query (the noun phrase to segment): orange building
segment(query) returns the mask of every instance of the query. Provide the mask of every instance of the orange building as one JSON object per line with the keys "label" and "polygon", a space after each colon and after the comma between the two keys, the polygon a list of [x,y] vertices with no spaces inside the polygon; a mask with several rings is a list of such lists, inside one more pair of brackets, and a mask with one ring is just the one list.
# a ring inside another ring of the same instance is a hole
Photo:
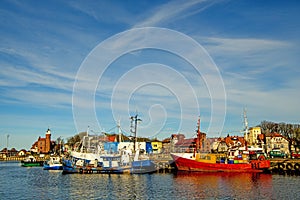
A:
{"label": "orange building", "polygon": [[31,150],[32,151],[39,153],[49,153],[51,149],[51,130],[48,128],[46,132],[45,138],[43,138],[39,137],[37,141],[32,145]]}

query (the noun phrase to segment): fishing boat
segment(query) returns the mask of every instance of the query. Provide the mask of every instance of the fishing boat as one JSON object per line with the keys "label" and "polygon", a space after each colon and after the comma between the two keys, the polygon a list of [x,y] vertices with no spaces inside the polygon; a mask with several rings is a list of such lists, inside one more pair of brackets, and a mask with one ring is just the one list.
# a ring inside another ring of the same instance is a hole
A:
{"label": "fishing boat", "polygon": [[[130,173],[134,174],[139,173],[151,173],[156,171],[155,164],[150,160],[144,156],[140,155],[139,156],[140,148],[137,149],[133,160],[132,156],[132,152],[130,148],[123,148],[118,150],[118,142],[99,142],[99,138],[94,138],[88,134],[88,130],[87,133],[83,138],[81,142],[81,147],[80,152],[72,151],[69,158],[63,160],[63,174],[82,173],[100,173],[115,174]],[[118,122],[119,134],[121,134],[121,130]],[[137,115],[136,118],[137,121]]]}
{"label": "fishing boat", "polygon": [[111,142],[101,142],[99,137],[95,136],[89,135],[87,130],[87,134],[83,138],[81,142],[81,146],[80,151],[72,151],[68,159],[63,159],[63,174],[84,173],[107,173],[111,174],[116,173],[130,173],[130,164],[121,161],[126,160],[122,158],[123,154],[117,151],[117,143]]}
{"label": "fishing boat", "polygon": [[182,171],[209,172],[262,172],[270,167],[270,160],[267,160],[263,154],[259,154],[254,151],[250,151],[246,148],[240,148],[236,147],[229,149],[227,153],[222,154],[212,153],[202,153],[198,151],[199,143],[201,139],[200,124],[200,117],[198,120],[197,138],[196,141],[196,146],[193,153],[170,153],[178,170]]}
{"label": "fishing boat", "polygon": [[82,174],[86,173],[89,174],[94,173],[111,174],[115,174],[130,173],[130,165],[125,165],[121,162],[122,158],[121,155],[117,154],[109,154],[105,155],[101,155],[100,158],[100,162],[96,159],[92,161],[81,159],[74,158],[65,160],[63,162],[63,174],[67,174],[78,173]]}
{"label": "fishing boat", "polygon": [[209,153],[205,154],[198,153],[192,154],[194,153],[170,153],[175,163],[178,170],[183,171],[188,171],[211,172],[262,172],[270,167],[270,161],[263,158],[256,159],[250,160],[242,160],[234,159],[230,160],[225,157],[226,156],[222,157],[218,154],[213,154]]}
{"label": "fishing boat", "polygon": [[147,157],[146,157],[139,155],[140,149],[141,148],[138,148],[135,154],[134,159],[131,163],[131,171],[129,171],[133,174],[139,174],[152,173],[156,171],[155,163]]}
{"label": "fishing boat", "polygon": [[119,152],[101,154],[93,159],[83,159],[81,154],[81,158],[72,156],[70,159],[63,159],[63,174],[81,173],[80,174],[86,173],[90,174],[91,173],[114,174],[118,174],[129,173],[134,174],[151,173],[156,171],[155,164],[151,160],[142,158],[139,155],[139,149],[136,153],[133,161],[127,149],[123,149]]}
{"label": "fishing boat", "polygon": [[133,161],[131,164],[131,171],[129,171],[133,174],[139,174],[152,173],[156,172],[157,168],[156,170],[155,163],[153,161],[149,160],[140,160],[136,161]]}
{"label": "fishing boat", "polygon": [[21,166],[24,167],[39,167],[43,166],[44,161],[40,161],[36,160],[37,159],[33,156],[29,156],[27,157],[23,160],[21,162]]}
{"label": "fishing boat", "polygon": [[50,159],[44,162],[43,167],[44,170],[62,170],[63,168],[63,166],[61,160],[59,156],[50,156]]}

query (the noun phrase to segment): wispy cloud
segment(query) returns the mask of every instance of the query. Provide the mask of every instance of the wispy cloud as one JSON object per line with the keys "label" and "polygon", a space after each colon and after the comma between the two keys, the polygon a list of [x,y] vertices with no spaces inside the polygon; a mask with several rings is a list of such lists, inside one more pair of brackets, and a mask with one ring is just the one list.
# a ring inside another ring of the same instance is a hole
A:
{"label": "wispy cloud", "polygon": [[[274,40],[268,39],[244,38],[202,38],[198,41],[205,43],[203,44],[217,64],[222,74],[226,89],[228,108],[228,112],[239,117],[243,106],[247,107],[252,119],[252,125],[257,125],[262,120],[266,119],[284,121],[284,120],[296,123],[298,110],[296,101],[300,98],[299,94],[296,92],[300,86],[297,76],[294,76],[295,70],[294,59],[290,55],[294,50],[294,45],[287,41]],[[281,77],[287,75],[288,79]],[[227,119],[227,126],[229,121]]]}
{"label": "wispy cloud", "polygon": [[[74,1],[62,2],[44,1],[37,4],[30,1],[1,1],[0,12],[1,19],[0,76],[1,117],[9,116],[7,120],[1,122],[1,126],[15,131],[14,120],[19,121],[23,118],[30,119],[23,122],[25,128],[45,125],[45,121],[50,121],[71,134],[75,128],[72,120],[72,95],[74,83],[80,82],[80,99],[76,103],[83,111],[76,114],[83,115],[81,132],[89,125],[99,123],[89,119],[96,114],[103,128],[108,129],[114,125],[114,120],[121,118],[125,127],[129,127],[129,116],[137,109],[143,120],[140,133],[148,135],[150,131],[168,134],[172,131],[181,131],[185,133],[193,133],[198,113],[198,102],[202,119],[202,128],[206,131],[212,116],[212,107],[216,113],[215,118],[219,123],[223,120],[221,114],[227,112],[226,130],[236,126],[242,126],[241,112],[244,105],[248,108],[250,124],[256,125],[262,119],[297,122],[299,110],[298,104],[299,94],[299,40],[297,36],[299,29],[299,20],[298,3],[284,3],[268,4],[260,2],[259,10],[256,2],[246,3],[238,3],[234,1],[204,0],[176,1],[138,1],[132,4],[122,1]],[[190,46],[186,47],[179,37],[172,38],[167,34],[154,35],[149,29],[138,36],[135,34],[117,39],[99,51],[94,61],[88,64],[96,67],[86,72],[80,70],[80,65],[94,48],[101,42],[127,29],[156,26],[176,30],[188,34],[205,48],[219,69],[211,69],[209,61],[202,58],[208,55],[203,51],[200,56],[191,50]],[[176,55],[167,55],[162,52],[147,54],[142,50],[127,52],[126,49],[139,47],[152,48],[162,44],[167,48],[172,48],[179,54],[183,54],[186,59],[175,59]],[[152,68],[130,71],[139,65],[154,62],[169,66],[174,70]],[[68,119],[49,118],[48,113],[59,116],[68,115]],[[199,72],[186,61],[194,58],[194,65],[200,65]],[[116,55],[116,60],[107,63],[100,61],[109,59],[111,54]],[[111,66],[101,75],[97,72],[107,65]],[[227,99],[227,110],[224,111],[224,95]],[[91,113],[86,111],[94,105],[96,109]],[[221,88],[224,80],[226,92]],[[21,135],[24,131],[19,128],[17,132]],[[263,14],[264,7],[269,9]],[[75,77],[78,72],[83,76]],[[209,134],[213,132],[214,124]],[[12,109],[16,114],[10,112]]]}
{"label": "wispy cloud", "polygon": [[[222,59],[222,63],[219,64],[223,67],[238,67],[242,68],[249,65],[256,66],[255,70],[270,70],[270,67],[274,68],[275,67],[286,64],[288,61],[284,59],[279,59],[274,55],[279,55],[284,56],[284,53],[293,46],[287,41],[282,41],[266,39],[248,38],[217,38],[205,37],[203,38],[199,38],[200,43],[204,45],[213,58],[215,58],[218,62],[218,59]],[[264,67],[256,68],[260,66]]]}
{"label": "wispy cloud", "polygon": [[142,20],[140,22],[136,23],[134,27],[160,26],[161,26],[181,18],[186,17],[193,14],[198,13],[204,10],[212,5],[218,1],[196,0],[187,1],[181,0],[177,0],[175,1],[171,1],[163,5],[161,5],[155,9],[145,15],[147,16]]}

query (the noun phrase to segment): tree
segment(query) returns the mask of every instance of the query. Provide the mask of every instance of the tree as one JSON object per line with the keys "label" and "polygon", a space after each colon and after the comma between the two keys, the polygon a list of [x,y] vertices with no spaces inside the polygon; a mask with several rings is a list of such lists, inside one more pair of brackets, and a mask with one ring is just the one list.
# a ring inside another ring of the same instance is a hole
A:
{"label": "tree", "polygon": [[259,127],[261,127],[262,133],[266,134],[267,133],[272,133],[276,132],[281,134],[282,135],[287,138],[290,144],[290,148],[292,144],[297,147],[300,147],[300,124],[288,124],[283,122],[279,123],[272,122],[268,121],[262,121]]}
{"label": "tree", "polygon": [[71,137],[67,140],[67,144],[70,146],[74,146],[75,144],[80,142],[81,140],[81,138],[79,134],[74,135],[76,136]]}

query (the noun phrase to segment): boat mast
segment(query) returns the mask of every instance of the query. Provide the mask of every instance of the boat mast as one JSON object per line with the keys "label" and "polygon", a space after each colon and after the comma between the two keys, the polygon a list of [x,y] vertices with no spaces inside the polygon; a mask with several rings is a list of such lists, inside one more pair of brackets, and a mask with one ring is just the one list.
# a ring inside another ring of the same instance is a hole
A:
{"label": "boat mast", "polygon": [[10,135],[8,133],[7,135],[6,148],[6,155],[8,158],[8,153],[9,139]]}
{"label": "boat mast", "polygon": [[200,125],[200,116],[199,116],[197,124],[197,133],[196,148],[196,153],[198,149],[199,151],[201,147],[201,140],[200,142],[201,138]]}
{"label": "boat mast", "polygon": [[244,109],[244,114],[243,112],[244,118],[244,123],[245,127],[244,132],[245,135],[244,136],[246,141],[248,141],[248,136],[249,130],[247,117],[246,113],[246,109]]}
{"label": "boat mast", "polygon": [[120,142],[122,141],[122,133],[121,128],[120,121],[119,119],[117,124],[118,130],[119,143]]}
{"label": "boat mast", "polygon": [[136,116],[132,116],[130,117],[131,121],[131,130],[130,130],[133,134],[134,132],[134,152],[136,151],[137,135],[137,125],[138,121],[142,121],[142,120],[138,118],[138,114],[134,115]]}

